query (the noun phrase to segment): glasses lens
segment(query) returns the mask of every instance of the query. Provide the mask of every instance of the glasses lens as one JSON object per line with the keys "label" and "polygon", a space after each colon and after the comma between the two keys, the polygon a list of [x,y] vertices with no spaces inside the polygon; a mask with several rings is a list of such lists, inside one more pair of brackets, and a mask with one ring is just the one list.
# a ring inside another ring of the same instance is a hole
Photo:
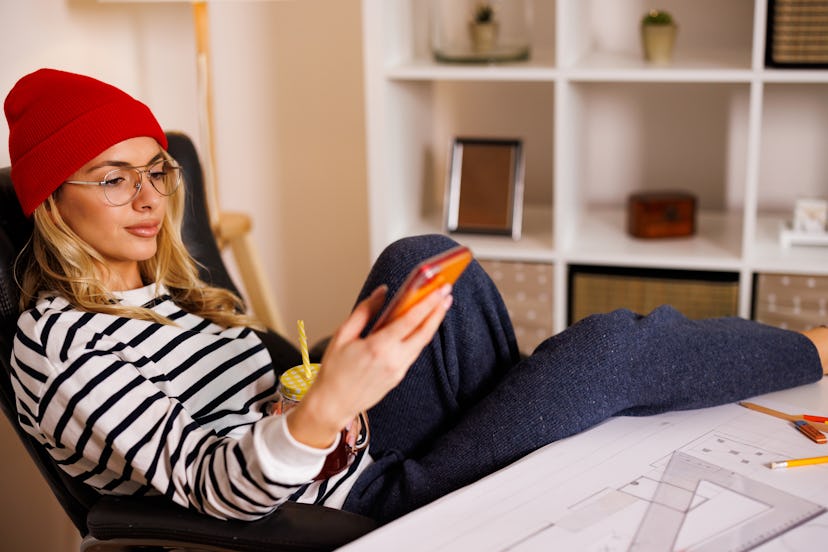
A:
{"label": "glasses lens", "polygon": [[135,198],[140,190],[142,174],[146,173],[147,179],[158,193],[164,196],[172,195],[180,185],[181,177],[181,168],[163,159],[145,169],[131,168],[116,169],[107,173],[102,184],[107,200],[113,205],[119,206],[127,204]]}
{"label": "glasses lens", "polygon": [[106,197],[109,202],[114,205],[123,205],[131,201],[137,192],[140,175],[135,169],[116,169],[108,173],[104,178],[103,185]]}
{"label": "glasses lens", "polygon": [[177,189],[180,183],[180,168],[166,160],[163,160],[147,168],[147,173],[148,179],[157,192],[165,196],[172,195]]}

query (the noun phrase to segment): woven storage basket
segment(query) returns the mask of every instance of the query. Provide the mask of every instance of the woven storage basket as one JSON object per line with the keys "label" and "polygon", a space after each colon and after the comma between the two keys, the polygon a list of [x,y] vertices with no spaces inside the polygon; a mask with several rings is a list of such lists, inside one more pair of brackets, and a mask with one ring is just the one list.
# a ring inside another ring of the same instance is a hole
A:
{"label": "woven storage basket", "polygon": [[821,68],[828,67],[828,0],[769,0],[767,19],[766,52],[766,65],[774,67],[807,68]]}

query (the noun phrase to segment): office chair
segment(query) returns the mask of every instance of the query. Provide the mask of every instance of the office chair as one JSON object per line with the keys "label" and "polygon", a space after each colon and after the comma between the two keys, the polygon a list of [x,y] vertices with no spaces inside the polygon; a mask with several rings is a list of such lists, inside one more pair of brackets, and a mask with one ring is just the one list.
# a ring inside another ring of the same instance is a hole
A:
{"label": "office chair", "polygon": [[[12,265],[16,256],[31,234],[32,222],[23,215],[13,189],[9,167],[0,169],[0,366],[0,405],[58,501],[83,538],[81,552],[176,550],[239,552],[331,550],[345,544],[374,529],[375,522],[365,517],[321,506],[288,502],[264,519],[252,522],[219,520],[179,506],[161,497],[121,497],[101,495],[86,485],[70,477],[55,464],[44,448],[22,430],[17,421],[15,401],[10,379],[10,360],[17,315],[18,290],[14,278]],[[227,271],[210,227],[207,212],[202,170],[195,148],[188,137],[179,133],[168,133],[169,151],[183,167],[187,185],[187,201],[183,232],[185,244],[200,264],[201,277],[215,285],[238,291]],[[269,331],[263,339],[266,346],[283,338]]]}

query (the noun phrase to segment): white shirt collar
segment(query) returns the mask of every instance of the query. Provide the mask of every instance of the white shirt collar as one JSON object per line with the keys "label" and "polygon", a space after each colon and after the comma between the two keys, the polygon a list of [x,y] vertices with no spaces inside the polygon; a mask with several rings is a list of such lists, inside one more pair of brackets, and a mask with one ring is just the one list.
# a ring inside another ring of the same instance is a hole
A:
{"label": "white shirt collar", "polygon": [[166,289],[163,285],[159,285],[155,283],[151,283],[142,287],[130,290],[112,292],[114,296],[120,300],[125,306],[141,306],[154,299],[166,293]]}

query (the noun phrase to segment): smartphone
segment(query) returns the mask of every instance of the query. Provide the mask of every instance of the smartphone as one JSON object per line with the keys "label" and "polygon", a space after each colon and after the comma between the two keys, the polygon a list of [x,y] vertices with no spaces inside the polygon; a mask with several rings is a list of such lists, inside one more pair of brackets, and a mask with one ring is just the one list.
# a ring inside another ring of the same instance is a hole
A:
{"label": "smartphone", "polygon": [[472,253],[466,246],[457,246],[423,261],[414,268],[378,319],[373,328],[378,329],[395,318],[403,314],[431,292],[447,283],[453,284],[472,260]]}

